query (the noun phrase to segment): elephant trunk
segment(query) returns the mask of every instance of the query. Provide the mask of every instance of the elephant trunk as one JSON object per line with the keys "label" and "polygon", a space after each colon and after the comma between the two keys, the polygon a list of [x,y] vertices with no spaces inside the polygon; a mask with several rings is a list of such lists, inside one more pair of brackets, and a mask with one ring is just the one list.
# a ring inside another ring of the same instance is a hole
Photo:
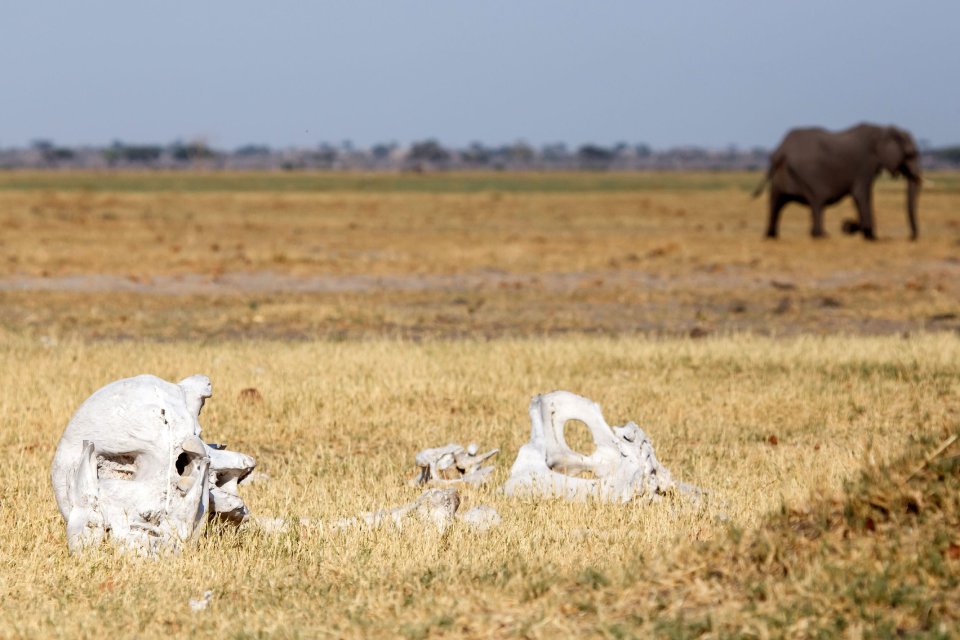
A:
{"label": "elephant trunk", "polygon": [[919,176],[912,176],[908,179],[907,196],[907,212],[911,233],[911,240],[916,240],[918,236],[918,232],[916,216],[916,209],[919,192],[921,184],[921,180]]}

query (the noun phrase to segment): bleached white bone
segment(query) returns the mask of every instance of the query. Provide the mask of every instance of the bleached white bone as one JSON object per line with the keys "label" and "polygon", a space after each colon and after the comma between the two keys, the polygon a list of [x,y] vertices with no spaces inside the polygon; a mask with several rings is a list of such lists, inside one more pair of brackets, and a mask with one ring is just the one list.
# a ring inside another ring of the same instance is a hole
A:
{"label": "bleached white bone", "polygon": [[394,508],[364,513],[359,516],[335,521],[330,527],[334,530],[344,530],[360,525],[376,528],[386,524],[391,524],[397,528],[402,528],[408,516],[412,516],[422,524],[432,524],[441,534],[452,524],[460,503],[460,497],[456,488],[428,488],[414,501]]}
{"label": "bleached white bone", "polygon": [[81,457],[78,461],[76,474],[69,478],[68,494],[72,507],[67,518],[67,533],[68,547],[71,552],[76,552],[85,546],[99,544],[104,534],[104,523],[98,506],[99,497],[95,448],[91,441],[83,441]]}
{"label": "bleached white bone", "polygon": [[252,472],[255,466],[255,459],[243,453],[227,450],[221,446],[205,445],[207,455],[210,460],[209,478],[211,483],[210,490],[211,511],[221,520],[239,524],[243,522],[249,515],[249,511],[239,494],[238,489],[239,482]]}
{"label": "bleached white bone", "polygon": [[477,531],[484,531],[496,527],[501,523],[501,519],[498,513],[494,508],[487,505],[482,505],[472,508],[465,512],[457,515],[457,519],[465,523],[469,527]]}
{"label": "bleached white bone", "polygon": [[482,484],[494,470],[493,466],[482,466],[486,461],[499,453],[499,449],[494,449],[478,455],[478,446],[472,442],[466,449],[458,444],[451,444],[441,447],[424,449],[416,454],[415,461],[418,468],[418,475],[408,483],[413,486],[430,483],[443,484],[463,483]]}
{"label": "bleached white bone", "polygon": [[[611,428],[604,419],[599,405],[588,399],[567,391],[555,391],[533,397],[529,409],[531,424],[530,441],[521,447],[503,489],[509,495],[531,494],[569,499],[582,499],[590,497],[613,502],[626,502],[642,496],[652,500],[672,489],[697,494],[699,490],[691,486],[674,482],[669,471],[657,459],[650,439],[634,422]],[[597,447],[594,453],[586,455],[573,451],[564,440],[564,425],[571,420],[579,420],[586,424]],[[592,477],[580,477],[587,473]]]}
{"label": "bleached white bone", "polygon": [[327,525],[318,519],[302,517],[298,518],[255,517],[252,521],[259,531],[266,534],[285,534],[295,525],[301,529],[340,532],[356,527],[377,528],[388,525],[400,530],[409,523],[417,525],[432,525],[442,534],[456,519],[475,531],[485,531],[501,524],[500,516],[494,508],[483,505],[475,507],[463,513],[458,512],[461,503],[459,493],[455,487],[427,489],[414,501],[394,508],[362,513],[354,517],[337,519]]}
{"label": "bleached white bone", "polygon": [[64,430],[52,463],[51,478],[58,507],[67,524],[67,542],[72,553],[107,539],[115,545],[148,554],[165,549],[176,550],[202,533],[209,517],[216,516],[239,524],[249,513],[236,491],[236,483],[256,466],[252,457],[207,446],[200,437],[199,412],[212,393],[209,378],[198,374],[174,384],[148,374],[113,382],[95,392],[81,405]]}
{"label": "bleached white bone", "polygon": [[198,598],[192,598],[188,600],[188,604],[193,612],[197,612],[205,610],[211,602],[213,595],[213,590],[207,590]]}

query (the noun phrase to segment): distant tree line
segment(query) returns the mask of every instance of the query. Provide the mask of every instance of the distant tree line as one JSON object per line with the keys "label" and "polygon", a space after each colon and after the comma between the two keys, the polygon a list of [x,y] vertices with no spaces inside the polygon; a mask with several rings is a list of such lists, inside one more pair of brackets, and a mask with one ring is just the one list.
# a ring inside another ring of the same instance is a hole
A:
{"label": "distant tree line", "polygon": [[[198,168],[232,170],[385,170],[408,171],[479,170],[757,170],[766,167],[769,150],[762,148],[739,149],[733,145],[721,150],[687,146],[654,151],[648,144],[620,143],[613,145],[586,144],[571,148],[561,142],[536,147],[523,141],[495,146],[474,142],[463,148],[446,147],[433,138],[403,146],[393,143],[383,143],[360,149],[348,141],[337,144],[324,143],[311,148],[272,148],[266,145],[248,144],[232,150],[217,149],[200,140],[167,144],[133,144],[116,141],[105,147],[88,146],[78,147],[59,146],[48,140],[39,140],[25,148],[0,148],[0,169],[28,168],[125,169],[181,169]],[[929,168],[960,168],[960,149],[959,145],[924,150],[924,167]]]}

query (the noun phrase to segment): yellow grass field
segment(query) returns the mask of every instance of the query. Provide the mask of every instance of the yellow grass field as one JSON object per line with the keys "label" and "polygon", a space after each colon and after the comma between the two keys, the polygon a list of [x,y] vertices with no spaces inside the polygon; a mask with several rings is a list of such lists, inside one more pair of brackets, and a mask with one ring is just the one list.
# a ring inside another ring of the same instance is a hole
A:
{"label": "yellow grass field", "polygon": [[781,241],[762,242],[766,204],[749,196],[759,174],[591,174],[314,177],[310,175],[28,174],[0,174],[0,326],[45,335],[79,335],[90,338],[299,338],[521,336],[591,332],[661,334],[750,332],[774,335],[847,332],[874,334],[958,328],[960,180],[952,174],[935,175],[936,185],[920,196],[920,242],[907,242],[903,181],[880,181],[875,197],[880,241],[872,244],[839,234],[841,220],[853,214],[846,201],[827,211],[828,241],[810,240],[808,211],[794,205],[785,210]]}
{"label": "yellow grass field", "polygon": [[[0,446],[6,477],[0,495],[0,637],[455,637],[673,637],[952,636],[960,618],[960,459],[956,444],[937,449],[959,430],[958,181],[947,173],[920,199],[920,242],[907,243],[901,183],[881,182],[876,195],[881,242],[868,243],[838,234],[847,206],[827,212],[830,240],[811,241],[806,210],[788,208],[780,242],[761,241],[764,204],[748,197],[758,175],[638,175],[362,177],[254,176],[121,176],[0,174],[0,345],[6,365],[0,373]],[[201,417],[205,438],[254,455],[265,477],[241,490],[257,516],[328,521],[406,502],[420,493],[406,485],[417,449],[454,442],[501,448],[491,484],[462,490],[463,509],[486,503],[500,511],[502,525],[483,534],[458,525],[441,534],[414,526],[338,532],[306,526],[271,535],[252,527],[210,535],[180,555],[150,561],[104,551],[71,558],[49,483],[49,464],[61,431],[80,402],[108,381],[146,371],[174,381],[196,372],[210,375],[215,390]],[[529,429],[527,406],[532,395],[562,387],[598,401],[611,425],[634,420],[651,436],[660,459],[678,478],[710,492],[702,505],[678,497],[626,506],[507,498],[497,491]],[[193,613],[187,601],[213,591],[208,609]],[[260,390],[262,403],[245,403],[238,395],[247,386]]]}

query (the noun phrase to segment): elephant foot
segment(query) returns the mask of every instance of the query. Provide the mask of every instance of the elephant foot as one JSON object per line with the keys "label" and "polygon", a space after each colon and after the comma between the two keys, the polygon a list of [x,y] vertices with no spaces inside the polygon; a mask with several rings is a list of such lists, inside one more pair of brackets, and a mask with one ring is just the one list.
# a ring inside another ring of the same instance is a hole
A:
{"label": "elephant foot", "polygon": [[858,233],[860,231],[860,227],[859,223],[853,220],[843,220],[842,230],[844,234],[850,235]]}
{"label": "elephant foot", "polygon": [[820,230],[815,230],[811,232],[811,237],[814,239],[826,239],[830,236],[824,231]]}
{"label": "elephant foot", "polygon": [[876,241],[876,237],[872,228],[863,229],[863,235],[865,240],[872,241]]}
{"label": "elephant foot", "polygon": [[778,239],[778,234],[777,232],[772,230],[768,230],[765,235],[766,240],[767,239],[774,240]]}

